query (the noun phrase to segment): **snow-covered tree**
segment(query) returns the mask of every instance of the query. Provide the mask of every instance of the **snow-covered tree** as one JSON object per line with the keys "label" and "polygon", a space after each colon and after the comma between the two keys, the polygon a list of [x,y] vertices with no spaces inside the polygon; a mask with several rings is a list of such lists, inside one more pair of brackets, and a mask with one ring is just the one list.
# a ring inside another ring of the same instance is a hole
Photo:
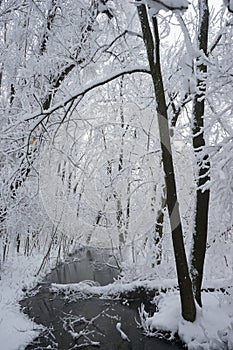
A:
{"label": "snow-covered tree", "polygon": [[[137,258],[158,273],[164,262],[171,235],[181,296],[183,317],[192,322],[195,318],[195,297],[200,306],[206,247],[216,247],[216,238],[232,228],[232,188],[231,177],[232,123],[231,119],[232,69],[231,56],[232,15],[224,6],[216,16],[208,12],[208,0],[193,1],[193,9],[186,0],[173,1],[169,0],[131,1],[92,0],[78,1],[72,0],[12,1],[0,3],[1,87],[1,151],[0,158],[1,188],[0,219],[4,258],[11,240],[18,247],[22,234],[28,247],[28,236],[33,237],[32,248],[38,239],[44,241],[48,254],[53,243],[60,245],[64,237],[71,241],[120,248],[122,261],[129,242],[132,249],[132,265],[137,264]],[[175,28],[179,28],[179,39],[175,39]],[[169,258],[169,268],[174,266],[173,259]],[[219,211],[224,220],[216,220]],[[186,255],[191,254],[189,265]],[[226,4],[231,11],[231,1]],[[48,225],[51,230],[47,237]]]}

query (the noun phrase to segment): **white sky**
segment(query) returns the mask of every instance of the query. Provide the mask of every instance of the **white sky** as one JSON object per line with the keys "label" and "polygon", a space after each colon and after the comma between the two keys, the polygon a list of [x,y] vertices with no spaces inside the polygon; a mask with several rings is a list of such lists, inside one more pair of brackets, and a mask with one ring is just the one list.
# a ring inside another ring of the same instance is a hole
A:
{"label": "white sky", "polygon": [[[211,14],[213,10],[216,15],[220,9],[223,3],[223,0],[210,0],[208,1],[209,5],[209,9]],[[179,25],[175,26],[174,26],[169,34],[169,41],[176,41],[179,37],[181,30]],[[197,0],[189,0],[190,4],[191,3],[197,4]],[[175,23],[175,16],[173,16],[172,22]]]}

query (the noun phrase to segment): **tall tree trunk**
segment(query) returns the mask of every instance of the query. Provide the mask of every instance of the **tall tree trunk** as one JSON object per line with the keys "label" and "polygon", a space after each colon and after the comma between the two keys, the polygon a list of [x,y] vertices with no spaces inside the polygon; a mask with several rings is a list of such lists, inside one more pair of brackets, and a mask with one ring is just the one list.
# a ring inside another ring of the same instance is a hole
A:
{"label": "tall tree trunk", "polygon": [[167,201],[165,193],[163,193],[162,196],[161,201],[161,205],[158,211],[157,212],[157,217],[155,227],[155,233],[154,242],[157,248],[157,252],[156,261],[157,265],[161,264],[162,256],[162,239],[163,235],[164,217],[164,212],[167,205]]}
{"label": "tall tree trunk", "polygon": [[138,5],[138,12],[143,35],[143,39],[145,44],[152,77],[155,93],[157,108],[157,113],[159,128],[162,157],[163,166],[165,174],[165,181],[167,193],[167,204],[172,234],[173,245],[175,257],[176,267],[180,291],[182,315],[185,320],[193,322],[196,317],[196,311],[192,289],[192,285],[190,277],[184,245],[182,228],[178,202],[177,195],[173,161],[170,138],[166,103],[161,70],[160,61],[159,34],[157,21],[156,17],[153,17],[154,40],[150,27],[146,6],[144,5]]}
{"label": "tall tree trunk", "polygon": [[[125,131],[125,121],[123,105],[124,104],[123,87],[124,89],[123,81],[123,77],[121,77],[120,84],[120,106],[119,111],[120,115],[121,133],[121,143],[119,152],[118,165],[118,174],[122,173],[124,162],[124,138],[126,134],[127,130],[127,128]],[[116,215],[117,221],[117,225],[119,233],[119,242],[120,246],[125,245],[126,241],[127,232],[126,229],[126,222],[124,216],[124,212],[122,206],[122,201],[121,196],[117,195],[116,197],[117,201],[117,208],[116,212],[117,216]]]}
{"label": "tall tree trunk", "polygon": [[[198,91],[194,97],[193,112],[193,124],[192,128],[193,138],[193,144],[197,165],[197,180],[196,203],[195,219],[193,237],[193,244],[191,256],[191,272],[193,287],[195,298],[199,305],[202,306],[201,295],[201,289],[206,248],[208,225],[208,216],[210,191],[204,187],[209,180],[209,174],[210,166],[208,154],[205,153],[204,121],[205,103],[205,98],[206,84],[205,82],[207,70],[207,66],[202,57],[197,57],[197,87]],[[209,12],[208,5],[208,0],[198,0],[200,21],[199,22],[198,43],[198,48],[207,56],[208,42]]]}

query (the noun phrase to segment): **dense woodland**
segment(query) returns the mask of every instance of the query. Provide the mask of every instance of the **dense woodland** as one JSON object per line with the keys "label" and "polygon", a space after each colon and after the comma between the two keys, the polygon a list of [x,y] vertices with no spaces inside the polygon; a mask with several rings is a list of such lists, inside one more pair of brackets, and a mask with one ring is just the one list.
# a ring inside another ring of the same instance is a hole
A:
{"label": "dense woodland", "polygon": [[1,0],[0,5],[0,106],[0,254],[1,266],[14,255],[37,256],[38,252],[43,253],[44,259],[39,271],[45,266],[52,252],[56,252],[57,259],[64,259],[75,245],[113,249],[118,266],[125,280],[177,277],[184,319],[193,322],[196,317],[196,305],[202,306],[201,290],[203,279],[228,278],[232,272],[233,178],[233,125],[232,121],[233,71],[233,32],[232,1],[226,1],[214,7],[205,0],[180,1],[70,0]]}

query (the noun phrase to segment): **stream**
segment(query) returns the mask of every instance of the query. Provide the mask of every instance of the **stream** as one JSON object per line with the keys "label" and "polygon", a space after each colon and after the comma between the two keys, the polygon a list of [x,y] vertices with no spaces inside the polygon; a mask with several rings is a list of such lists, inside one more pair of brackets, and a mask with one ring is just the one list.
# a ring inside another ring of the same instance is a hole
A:
{"label": "stream", "polygon": [[[39,337],[26,347],[26,350],[41,350],[48,349],[71,350],[87,347],[91,350],[98,347],[102,350],[172,350],[182,349],[181,344],[174,344],[152,337],[146,337],[138,326],[136,321],[139,321],[138,308],[143,301],[149,309],[151,304],[146,300],[138,300],[128,301],[104,299],[94,297],[87,299],[79,299],[75,301],[68,300],[61,294],[56,294],[50,293],[49,288],[52,283],[76,283],[85,280],[91,280],[97,282],[101,285],[105,285],[112,282],[119,272],[116,269],[109,267],[105,262],[109,261],[109,252],[98,252],[87,250],[81,250],[75,255],[76,261],[65,263],[59,266],[52,271],[39,286],[39,291],[33,295],[21,301],[21,305],[24,312],[37,323],[43,325],[47,328],[41,333]],[[130,341],[122,339],[120,332],[116,329],[116,325],[121,323],[121,329],[127,336]],[[153,312],[152,308],[149,312]]]}

